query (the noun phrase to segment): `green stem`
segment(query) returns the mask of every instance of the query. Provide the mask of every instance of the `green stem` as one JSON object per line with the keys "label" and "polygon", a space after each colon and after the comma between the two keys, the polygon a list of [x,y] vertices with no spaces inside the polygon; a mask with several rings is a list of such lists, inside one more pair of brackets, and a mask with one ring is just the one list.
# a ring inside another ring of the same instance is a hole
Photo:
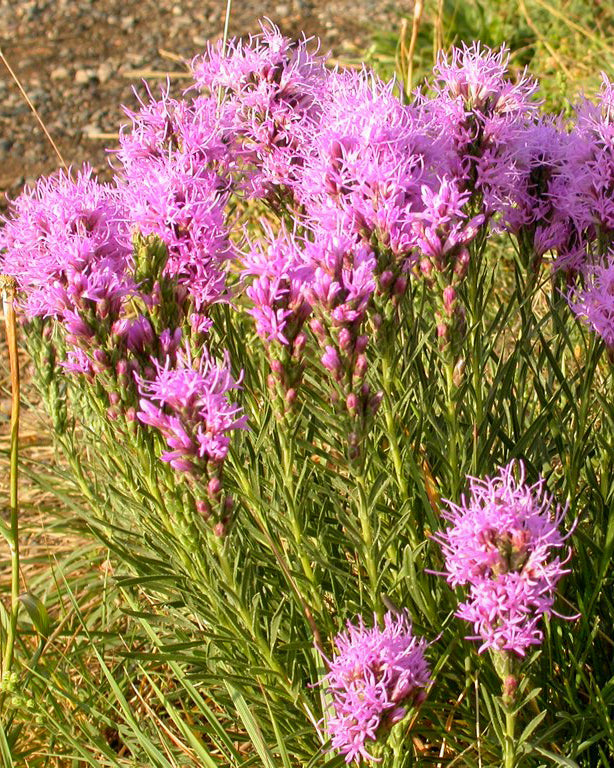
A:
{"label": "green stem", "polygon": [[17,624],[19,609],[19,586],[20,564],[19,537],[18,474],[19,439],[20,389],[16,326],[13,302],[15,286],[13,279],[2,285],[3,301],[10,366],[12,398],[10,436],[10,476],[9,480],[10,512],[10,538],[9,542],[11,558],[11,600],[10,617],[7,631],[6,646],[4,651],[2,673],[3,677],[9,674],[12,667],[17,630]]}
{"label": "green stem", "polygon": [[294,426],[292,419],[287,419],[280,427],[279,434],[282,458],[282,466],[284,481],[284,489],[286,493],[286,503],[288,508],[293,537],[303,572],[311,587],[312,599],[318,611],[322,613],[322,605],[316,578],[309,558],[303,547],[303,538],[302,523],[296,503],[296,493],[294,481],[294,462],[295,450],[293,434]]}
{"label": "green stem", "polygon": [[[245,606],[240,596],[240,588],[236,581],[233,570],[227,558],[225,542],[212,533],[211,539],[229,594],[234,603],[234,607],[241,621],[249,632],[259,652],[266,662],[269,668],[276,676],[285,690],[294,700],[298,700],[308,716],[313,722],[313,716],[307,700],[303,692],[295,687],[284,669],[274,657],[271,649],[266,639],[256,625],[250,612]],[[224,610],[224,617],[228,618],[228,612]]]}
{"label": "green stem", "polygon": [[483,420],[482,375],[482,347],[483,331],[482,327],[483,311],[478,305],[478,269],[476,265],[470,270],[469,289],[469,313],[471,321],[471,355],[472,379],[475,401],[475,415],[473,429],[472,460],[472,472],[476,477],[479,473],[478,459],[479,455],[479,436]]}
{"label": "green stem", "polygon": [[390,452],[393,462],[397,484],[403,501],[408,500],[407,485],[404,479],[403,467],[396,427],[392,406],[392,383],[393,375],[392,366],[386,355],[382,359],[382,385],[384,393],[384,398],[385,418]]}
{"label": "green stem", "polygon": [[455,400],[456,388],[454,381],[454,362],[451,358],[446,360],[445,366],[446,382],[446,398],[448,429],[449,440],[448,441],[448,455],[452,478],[452,485],[451,489],[453,498],[457,497],[460,487],[460,469],[458,465],[458,424],[456,404]]}
{"label": "green stem", "polygon": [[[390,454],[392,458],[396,481],[403,505],[409,501],[409,495],[403,466],[397,430],[397,423],[394,416],[392,391],[393,375],[393,368],[386,352],[382,358],[382,386],[384,394],[384,413],[386,428],[386,434],[388,441]],[[412,547],[416,548],[419,543],[417,532],[410,526],[408,532]]]}
{"label": "green stem", "polygon": [[379,598],[378,589],[377,564],[377,555],[375,551],[375,543],[373,537],[369,512],[368,499],[364,472],[360,472],[356,477],[356,485],[358,492],[358,512],[364,549],[365,564],[366,566],[372,603],[379,619],[383,618],[383,607]]}
{"label": "green stem", "polygon": [[504,768],[515,768],[515,727],[516,715],[512,707],[506,706],[505,711],[505,722],[506,726],[505,737]]}

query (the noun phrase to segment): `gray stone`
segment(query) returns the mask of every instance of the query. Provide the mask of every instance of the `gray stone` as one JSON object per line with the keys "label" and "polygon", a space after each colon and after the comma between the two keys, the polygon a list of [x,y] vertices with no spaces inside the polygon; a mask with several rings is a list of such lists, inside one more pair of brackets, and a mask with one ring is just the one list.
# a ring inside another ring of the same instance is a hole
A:
{"label": "gray stone", "polygon": [[91,69],[78,69],[75,73],[74,80],[77,85],[86,85],[96,79],[96,74],[95,70]]}
{"label": "gray stone", "polygon": [[112,64],[108,62],[104,62],[99,65],[96,73],[98,79],[100,83],[105,83],[110,80],[114,73],[114,68]]}

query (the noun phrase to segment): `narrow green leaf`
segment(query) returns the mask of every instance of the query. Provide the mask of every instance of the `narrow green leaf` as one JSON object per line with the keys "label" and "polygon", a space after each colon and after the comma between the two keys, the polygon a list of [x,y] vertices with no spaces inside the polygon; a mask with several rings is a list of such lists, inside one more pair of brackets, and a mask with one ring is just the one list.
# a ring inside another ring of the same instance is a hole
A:
{"label": "narrow green leaf", "polygon": [[234,686],[226,680],[225,684],[243,724],[244,725],[253,745],[264,765],[264,768],[276,768],[274,757],[265,741],[260,727],[249,706],[242,693]]}
{"label": "narrow green leaf", "polygon": [[24,606],[34,626],[44,640],[48,639],[51,630],[51,620],[46,608],[40,599],[30,592],[20,594],[19,599]]}
{"label": "narrow green leaf", "polygon": [[565,768],[579,768],[579,765],[572,759],[557,754],[538,746],[534,746],[533,748],[535,752],[547,758],[557,765],[565,766]]}
{"label": "narrow green leaf", "polygon": [[518,744],[520,745],[527,741],[530,736],[537,728],[547,715],[547,711],[545,709],[535,717],[524,729],[518,739]]}

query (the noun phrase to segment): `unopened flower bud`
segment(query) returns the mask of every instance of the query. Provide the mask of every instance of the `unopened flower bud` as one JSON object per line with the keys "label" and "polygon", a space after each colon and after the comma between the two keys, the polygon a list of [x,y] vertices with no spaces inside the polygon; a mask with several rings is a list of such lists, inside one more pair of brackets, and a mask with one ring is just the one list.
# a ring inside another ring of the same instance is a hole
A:
{"label": "unopened flower bud", "polygon": [[466,248],[462,248],[456,258],[456,262],[454,268],[455,274],[462,278],[465,276],[468,270],[470,260],[470,256],[469,252]]}
{"label": "unopened flower bud", "polygon": [[355,432],[351,432],[348,438],[348,455],[351,460],[355,460],[359,455],[359,445],[358,436]]}
{"label": "unopened flower bud", "polygon": [[211,508],[209,502],[205,500],[197,500],[195,505],[198,513],[202,515],[202,517],[206,520],[210,517]]}
{"label": "unopened flower bud", "polygon": [[380,276],[380,285],[383,290],[386,291],[389,289],[393,282],[394,278],[394,273],[389,270],[385,270]]}
{"label": "unopened flower bud", "polygon": [[325,368],[335,374],[339,372],[341,368],[341,362],[337,350],[332,346],[326,346],[326,350],[324,354],[321,358],[321,362]]}
{"label": "unopened flower bud", "polygon": [[373,415],[377,412],[382,402],[384,394],[382,391],[379,391],[370,398],[368,406]]}
{"label": "unopened flower bud", "polygon": [[369,337],[363,334],[357,338],[355,345],[355,349],[358,354],[360,354],[365,351],[369,341]]}
{"label": "unopened flower bud", "polygon": [[325,338],[326,334],[325,330],[321,322],[318,318],[313,318],[310,322],[310,327],[313,332],[317,337],[321,339]]}
{"label": "unopened flower bud", "polygon": [[456,302],[456,291],[454,287],[449,285],[443,290],[443,303],[445,310],[450,317],[454,311],[454,306]]}
{"label": "unopened flower bud", "polygon": [[273,373],[279,376],[282,374],[283,370],[283,366],[280,360],[276,359],[272,359],[271,362],[270,366]]}
{"label": "unopened flower bud", "polygon": [[307,336],[305,332],[301,331],[297,335],[294,342],[294,350],[297,354],[301,353],[305,346],[307,341]]}
{"label": "unopened flower bud", "polygon": [[346,404],[348,411],[353,412],[357,411],[358,405],[358,398],[355,393],[350,393],[346,399]]}
{"label": "unopened flower bud", "polygon": [[340,348],[345,351],[349,348],[352,342],[352,335],[347,327],[343,327],[339,332],[338,341]]}
{"label": "unopened flower bud", "polygon": [[107,409],[106,413],[107,417],[110,421],[116,421],[118,418],[119,414],[116,408],[114,407],[110,407],[112,408]]}
{"label": "unopened flower bud", "polygon": [[359,378],[363,378],[366,374],[368,367],[368,362],[366,357],[364,354],[360,354],[356,360],[355,371],[355,375]]}
{"label": "unopened flower bud", "polygon": [[207,488],[208,492],[212,497],[216,497],[220,492],[222,488],[222,483],[218,477],[213,477],[209,482]]}
{"label": "unopened flower bud", "polygon": [[285,400],[288,405],[291,406],[294,404],[297,398],[297,393],[295,389],[294,388],[290,388],[287,392],[285,396]]}
{"label": "unopened flower bud", "polygon": [[393,289],[393,294],[398,297],[402,296],[406,292],[407,286],[407,277],[401,276],[395,281]]}

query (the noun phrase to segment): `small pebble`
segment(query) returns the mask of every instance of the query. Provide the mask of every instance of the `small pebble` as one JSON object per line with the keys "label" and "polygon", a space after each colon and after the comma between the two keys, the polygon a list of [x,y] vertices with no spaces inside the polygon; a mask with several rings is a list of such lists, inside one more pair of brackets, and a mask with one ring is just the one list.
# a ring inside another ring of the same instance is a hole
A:
{"label": "small pebble", "polygon": [[67,68],[63,66],[58,66],[53,69],[50,74],[51,80],[56,81],[67,79],[69,76],[69,72]]}
{"label": "small pebble", "polygon": [[102,62],[99,66],[96,72],[98,79],[100,83],[105,83],[109,81],[114,73],[114,67],[108,62]]}
{"label": "small pebble", "polygon": [[74,80],[77,85],[84,85],[88,84],[97,78],[96,73],[93,69],[79,69],[75,72],[75,76]]}

